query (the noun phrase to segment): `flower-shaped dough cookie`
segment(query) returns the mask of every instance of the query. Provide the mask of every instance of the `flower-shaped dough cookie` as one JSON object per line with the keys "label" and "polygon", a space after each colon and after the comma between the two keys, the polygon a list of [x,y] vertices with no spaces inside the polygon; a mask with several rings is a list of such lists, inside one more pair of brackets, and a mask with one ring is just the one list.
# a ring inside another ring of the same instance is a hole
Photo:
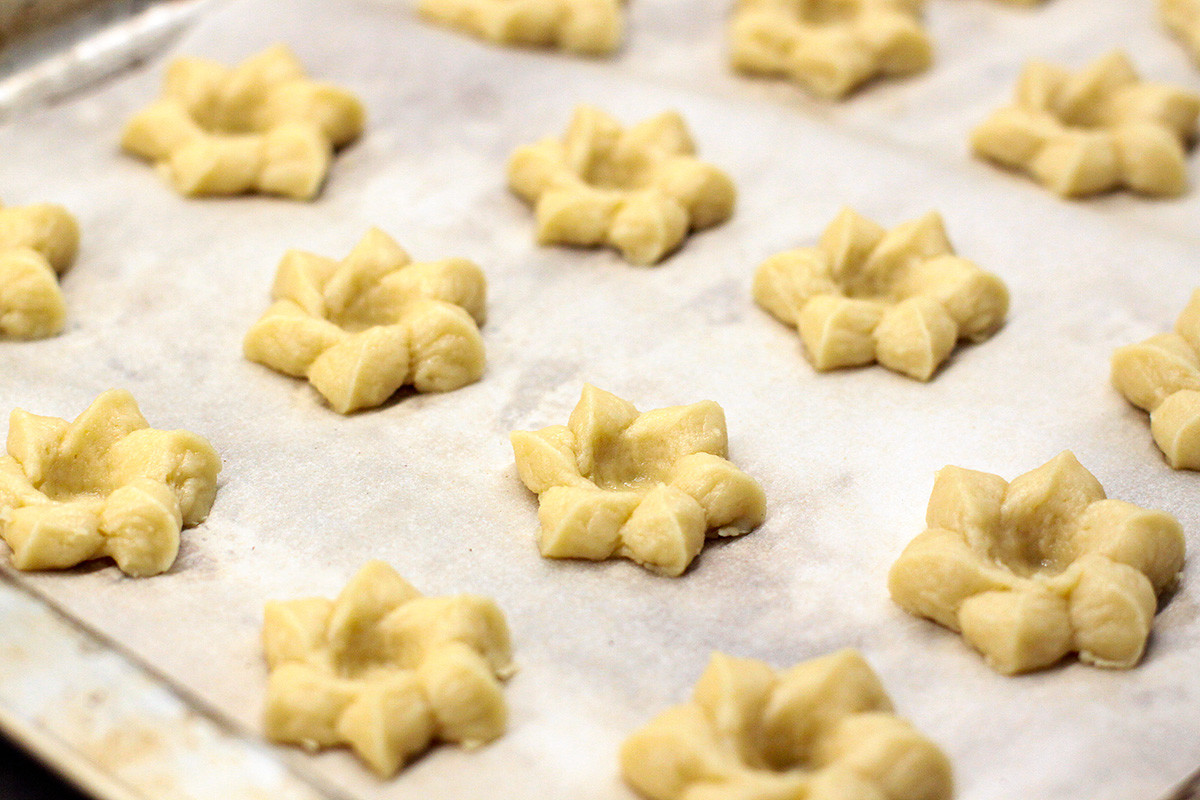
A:
{"label": "flower-shaped dough cookie", "polygon": [[1179,87],[1140,81],[1125,53],[1113,52],[1075,75],[1060,67],[1036,60],[1027,64],[1018,82],[1014,104],[996,112],[973,131],[970,143],[976,154],[1007,167],[1026,172],[1047,188],[1064,197],[1080,197],[1123,187],[1149,195],[1178,195],[1186,190],[1185,149],[1193,136],[1200,107],[1200,96]]}
{"label": "flower-shaped dough cookie", "polygon": [[689,702],[665,711],[625,741],[620,756],[624,779],[643,796],[655,800],[927,800],[948,800],[954,795],[950,763],[939,749],[907,722],[892,713],[892,705],[875,673],[855,650],[842,650],[778,672],[763,662],[714,653]]}
{"label": "flower-shaped dough cookie", "polygon": [[1159,0],[1159,9],[1161,17],[1166,27],[1177,37],[1181,40],[1194,60],[1200,63],[1200,0]]}
{"label": "flower-shaped dough cookie", "polygon": [[742,535],[761,524],[765,514],[765,498],[759,483],[726,460],[727,438],[723,409],[711,400],[639,413],[632,404],[588,384],[565,426],[557,425],[534,431],[516,431],[510,436],[521,481],[539,497],[540,551],[545,557],[601,560],[622,555],[661,575],[681,575],[702,548],[706,537]]}
{"label": "flower-shaped dough cookie", "polygon": [[79,230],[74,217],[60,205],[39,204],[30,206],[0,208],[0,335],[27,339],[44,338],[61,332],[65,320],[66,308],[57,278],[74,260],[79,245]]}
{"label": "flower-shaped dough cookie", "polygon": [[1112,382],[1129,402],[1149,412],[1152,435],[1172,468],[1200,470],[1200,290],[1198,288],[1176,322],[1174,332],[1154,336],[1140,343],[1117,348],[1112,359]]}
{"label": "flower-shaped dough cookie", "polygon": [[738,0],[731,24],[731,58],[735,69],[753,74],[786,76],[822,96],[833,98],[843,97],[874,77],[907,75],[927,69],[932,59],[932,46],[918,19],[923,0]]}
{"label": "flower-shaped dough cookie", "polygon": [[609,245],[619,249],[627,260],[640,264],[655,264],[679,246],[690,230],[704,229],[725,221],[732,213],[736,192],[726,173],[694,157],[695,148],[682,118],[676,112],[663,113],[625,130],[614,118],[592,106],[577,107],[563,141],[549,139],[517,149],[508,165],[510,188],[535,208],[539,244]]}
{"label": "flower-shaped dough cookie", "polygon": [[168,67],[162,97],[133,117],[125,127],[121,144],[125,150],[152,161],[180,193],[187,196],[232,195],[254,192],[307,200],[318,194],[335,150],[360,136],[366,115],[359,99],[343,89],[309,79],[297,59],[285,45],[275,45],[232,68],[202,58],[179,58]]}
{"label": "flower-shaped dough cookie", "polygon": [[1075,650],[1081,661],[1103,667],[1130,668],[1140,661],[1156,610],[1156,595],[1174,583],[1183,564],[1185,542],[1180,524],[1170,515],[1106,497],[1101,485],[1067,450],[1044,465],[1009,482],[996,475],[949,466],[938,472],[927,511],[927,529],[908,545],[890,571],[889,588],[893,598],[903,609],[957,631],[999,672],[1011,674],[1048,667]]}
{"label": "flower-shaped dough cookie", "polygon": [[955,255],[936,211],[888,231],[846,207],[823,233],[817,246],[783,252],[766,260],[755,273],[753,292],[757,303],[783,322],[796,325],[814,368],[825,370],[876,362],[912,378],[926,381],[949,356],[959,340],[984,341],[1002,324],[1008,309],[1008,291],[998,277]]}
{"label": "flower-shaped dough cookie", "polygon": [[270,672],[264,714],[265,733],[274,741],[301,745],[313,749],[347,744],[382,778],[394,774],[403,763],[439,740],[474,747],[495,739],[506,729],[507,711],[499,683],[513,672],[509,632],[504,616],[492,600],[476,596],[424,597],[385,563],[376,561],[363,566],[335,600],[318,597],[267,603],[264,616],[263,641]]}
{"label": "flower-shaped dough cookie", "polygon": [[182,527],[198,525],[207,516],[214,499],[221,460],[206,440],[185,430],[165,431],[149,428],[133,397],[124,390],[110,390],[100,395],[74,422],[16,410],[11,413],[7,441],[8,456],[0,459],[0,535],[12,550],[12,564],[20,570],[64,569],[92,559],[111,557],[122,571],[133,576],[151,576],[168,570],[175,561]]}
{"label": "flower-shaped dough cookie", "polygon": [[289,251],[280,262],[272,290],[274,302],[244,338],[244,356],[291,376],[306,377],[336,411],[343,414],[380,405],[404,385],[412,384],[420,392],[447,392],[478,380],[484,369],[484,347],[478,328],[485,318],[486,281],[481,270],[472,262],[459,258],[413,264],[403,249],[382,231],[372,228],[342,262],[301,251]]}
{"label": "flower-shaped dough cookie", "polygon": [[419,0],[418,10],[426,19],[466,32],[495,43],[507,45],[555,47],[569,52],[588,55],[605,55],[619,48],[624,33],[624,13],[622,0]]}

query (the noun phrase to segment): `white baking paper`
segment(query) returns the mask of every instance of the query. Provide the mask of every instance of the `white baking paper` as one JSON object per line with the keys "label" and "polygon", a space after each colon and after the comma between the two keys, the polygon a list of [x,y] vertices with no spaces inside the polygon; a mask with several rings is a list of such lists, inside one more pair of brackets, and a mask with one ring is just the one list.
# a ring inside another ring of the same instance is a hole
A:
{"label": "white baking paper", "polygon": [[[629,800],[615,758],[621,739],[660,710],[684,699],[714,649],[783,666],[842,647],[859,647],[881,676],[899,710],[950,754],[963,800],[1155,798],[1200,763],[1200,558],[1190,556],[1179,591],[1164,604],[1145,661],[1133,671],[1103,671],[1072,662],[1028,677],[1000,677],[951,632],[904,614],[888,599],[884,576],[904,544],[920,531],[934,472],[947,463],[1015,477],[1070,447],[1115,497],[1175,513],[1200,548],[1200,474],[1169,470],[1150,438],[1146,417],[1110,388],[1107,365],[1113,348],[1169,328],[1200,279],[1196,226],[1200,189],[1177,201],[1119,196],[1069,203],[967,156],[966,131],[1008,96],[1022,60],[1034,54],[1077,66],[1118,45],[1149,75],[1200,88],[1200,76],[1155,21],[1150,1],[1054,0],[1033,11],[980,0],[934,0],[926,13],[939,53],[928,75],[869,88],[842,105],[817,104],[791,85],[734,77],[725,67],[725,3],[632,0],[627,47],[609,61],[498,48],[417,21],[408,6],[312,0],[240,0],[218,9],[175,49],[232,63],[278,40],[290,43],[313,75],[360,92],[371,115],[365,137],[338,156],[322,196],[311,205],[267,198],[185,200],[172,193],[149,166],[117,151],[122,122],[156,95],[164,61],[156,61],[108,87],[0,128],[0,196],[7,204],[59,201],[80,218],[83,250],[63,282],[71,317],[65,334],[42,342],[0,344],[0,406],[72,418],[107,387],[131,389],[154,427],[183,427],[209,437],[225,463],[210,519],[186,533],[178,564],[165,576],[131,580],[107,564],[18,579],[157,669],[239,728],[256,732],[266,674],[258,638],[265,600],[336,592],[366,559],[384,558],[424,592],[488,594],[508,613],[520,670],[505,689],[512,719],[506,736],[474,753],[441,746],[390,781],[378,781],[346,752],[277,751],[295,769],[354,798],[558,798]],[[536,500],[517,480],[507,432],[565,422],[586,380],[647,408],[714,399],[727,411],[732,459],[762,482],[770,502],[767,523],[745,538],[709,545],[682,579],[659,578],[628,562],[548,561],[536,553]],[[419,259],[464,256],[481,263],[489,278],[488,369],[482,382],[445,395],[407,396],[378,410],[342,417],[326,409],[308,385],[243,360],[240,339],[266,306],[276,263],[288,247],[343,257],[371,224],[383,227]],[[750,276],[766,255],[813,241],[843,204],[890,226],[938,208],[961,255],[1004,277],[1013,295],[1009,323],[989,342],[960,349],[929,385],[875,367],[817,375],[803,358],[797,336],[751,302]],[[506,190],[504,160],[515,146],[561,132],[578,102],[597,103],[629,123],[673,107],[685,115],[703,158],[727,169],[740,189],[736,215],[653,269],[627,265],[611,252],[536,247],[530,210]]]}

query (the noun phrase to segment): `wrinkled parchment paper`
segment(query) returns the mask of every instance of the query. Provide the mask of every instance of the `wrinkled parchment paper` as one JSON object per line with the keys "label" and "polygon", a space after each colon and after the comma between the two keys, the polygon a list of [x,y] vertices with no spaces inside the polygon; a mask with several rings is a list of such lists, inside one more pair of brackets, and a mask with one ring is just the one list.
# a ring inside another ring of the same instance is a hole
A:
{"label": "wrinkled parchment paper", "polygon": [[[442,746],[384,783],[344,752],[277,751],[293,767],[356,798],[628,798],[615,761],[620,740],[658,711],[685,698],[713,649],[786,665],[845,646],[862,648],[901,712],[949,752],[963,800],[1155,798],[1200,763],[1200,556],[1190,555],[1179,591],[1165,603],[1143,664],[1122,673],[1072,663],[1018,679],[996,675],[955,634],[902,613],[886,596],[886,569],[921,525],[935,470],[949,463],[1015,477],[1070,447],[1115,497],[1176,513],[1200,553],[1200,474],[1169,470],[1151,440],[1145,415],[1129,406],[1107,382],[1111,349],[1168,328],[1200,280],[1196,226],[1200,189],[1177,201],[1150,201],[1123,195],[1071,204],[967,156],[968,128],[1009,97],[1020,63],[1033,54],[1078,66],[1116,46],[1127,47],[1143,73],[1200,89],[1200,75],[1155,22],[1151,1],[1057,0],[1031,11],[980,0],[932,0],[926,16],[939,50],[933,71],[909,81],[873,86],[839,107],[815,103],[791,85],[734,77],[724,63],[725,2],[633,0],[625,50],[602,62],[490,46],[417,21],[407,6],[352,2],[235,0],[209,16],[175,50],[232,62],[278,40],[290,43],[313,75],[359,91],[371,113],[366,136],[338,157],[322,196],[312,205],[260,198],[190,201],[175,196],[147,165],[117,152],[121,123],[156,95],[164,61],[156,61],[101,90],[0,128],[0,196],[6,203],[61,202],[81,220],[83,251],[63,282],[70,313],[67,332],[45,342],[0,344],[0,406],[72,418],[105,388],[130,388],[154,427],[191,429],[209,438],[226,462],[210,519],[185,534],[179,561],[166,576],[128,580],[110,565],[19,578],[246,729],[257,730],[265,675],[258,638],[264,600],[336,592],[365,560],[382,557],[426,593],[492,595],[509,616],[520,672],[509,682],[510,731],[476,753]],[[732,459],[764,484],[769,519],[752,535],[708,546],[683,579],[659,578],[628,562],[555,562],[536,553],[536,499],[518,482],[506,433],[565,421],[586,380],[649,408],[713,398],[727,411]],[[488,371],[481,383],[444,395],[410,396],[346,419],[326,409],[308,385],[243,360],[240,338],[265,307],[277,260],[290,247],[342,258],[370,224],[383,227],[419,259],[464,256],[480,262],[489,277]],[[962,348],[927,386],[875,367],[818,376],[802,357],[798,337],[751,302],[751,273],[766,255],[813,241],[844,203],[889,226],[939,208],[959,253],[1004,277],[1013,295],[1010,322],[988,343]],[[629,267],[610,252],[535,247],[530,210],[505,190],[504,161],[514,146],[561,132],[575,103],[597,103],[629,123],[672,107],[686,116],[703,157],[729,170],[741,194],[733,221],[696,237],[658,268]]]}

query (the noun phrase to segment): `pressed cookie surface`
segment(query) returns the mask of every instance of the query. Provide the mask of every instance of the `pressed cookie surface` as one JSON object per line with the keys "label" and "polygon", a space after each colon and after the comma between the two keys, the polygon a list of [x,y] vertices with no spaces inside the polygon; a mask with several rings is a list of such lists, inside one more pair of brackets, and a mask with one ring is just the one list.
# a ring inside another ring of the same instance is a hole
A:
{"label": "pressed cookie surface", "polygon": [[92,559],[111,557],[122,571],[133,576],[151,576],[170,569],[178,553],[181,528],[202,523],[213,504],[221,460],[206,440],[185,430],[163,431],[150,428],[131,395],[124,390],[111,390],[100,395],[74,422],[13,410],[9,423],[7,456],[0,459],[0,535],[12,550],[12,565],[23,570],[64,569]]}
{"label": "pressed cookie surface", "polygon": [[908,75],[926,69],[932,61],[932,44],[919,19],[923,0],[738,0],[730,24],[730,51],[734,68],[752,74],[785,76],[823,97],[842,98],[875,77]]}
{"label": "pressed cookie surface", "polygon": [[1157,609],[1157,596],[1174,584],[1183,565],[1185,538],[1179,522],[1170,515],[1106,497],[1101,485],[1068,450],[1038,468],[1007,483],[997,475],[950,466],[938,472],[927,510],[927,529],[907,546],[888,575],[892,597],[903,609],[959,632],[999,672],[1010,674],[1048,667],[1074,651],[1082,661],[1104,667],[1131,668],[1141,660]]}
{"label": "pressed cookie surface", "polygon": [[796,325],[811,363],[820,371],[876,363],[917,380],[929,380],[961,340],[981,341],[990,337],[1003,323],[1009,304],[1008,290],[998,277],[955,255],[940,215],[935,212],[887,230],[846,207],[823,233],[817,246],[787,251],[768,258],[755,273],[753,291],[756,302],[782,322]]}
{"label": "pressed cookie surface", "polygon": [[202,58],[178,58],[168,66],[161,98],[135,115],[126,125],[120,142],[126,151],[153,162],[175,189],[185,196],[234,195],[253,192],[311,201],[320,191],[336,149],[358,138],[365,124],[365,111],[359,99],[344,89],[310,79],[291,50],[279,43],[231,68]]}
{"label": "pressed cookie surface", "polygon": [[1187,189],[1186,152],[1193,139],[1200,110],[1200,96],[1182,87],[1141,80],[1124,51],[1114,51],[1076,72],[1042,61],[1030,61],[1019,76],[1013,104],[992,114],[971,133],[971,146],[977,155],[1009,168],[1025,172],[1044,186],[1062,197],[1081,197],[1121,188],[1152,196],[1176,196]]}
{"label": "pressed cookie surface", "polygon": [[270,672],[263,723],[268,738],[316,749],[346,744],[381,777],[392,776],[406,762],[440,740],[475,748],[503,734],[508,714],[499,683],[513,672],[509,631],[503,614],[491,600],[477,596],[424,597],[383,561],[365,564],[334,600],[317,597],[267,603],[261,635]]}
{"label": "pressed cookie surface", "polygon": [[625,13],[622,0],[419,0],[418,10],[426,19],[455,28],[496,43],[506,45],[554,47],[573,53],[587,55],[606,55],[617,49],[622,41],[625,24]]}
{"label": "pressed cookie surface", "polygon": [[778,671],[762,661],[713,653],[688,702],[663,712],[624,741],[620,755],[623,777],[640,795],[655,800],[737,798],[741,800],[774,800],[803,797],[813,800],[949,800],[954,796],[951,764],[935,744],[894,713],[892,705],[876,674],[856,650],[843,650]]}
{"label": "pressed cookie surface", "polygon": [[543,556],[600,560],[622,555],[662,575],[680,576],[700,551],[707,537],[739,536],[758,526],[765,516],[765,497],[758,483],[726,459],[727,439],[724,412],[712,400],[640,413],[631,403],[587,384],[567,424],[511,434],[518,472],[525,486],[538,495],[541,530],[539,546]]}
{"label": "pressed cookie surface", "polygon": [[627,128],[601,109],[584,105],[576,108],[563,140],[548,139],[516,149],[508,163],[509,188],[534,207],[537,227],[536,237],[539,244],[606,245],[617,248],[628,261],[646,265],[657,263],[681,245],[689,232],[723,223],[732,213],[736,195],[732,181],[721,169],[699,160],[683,118],[676,112],[666,112]]}
{"label": "pressed cookie surface", "polygon": [[388,235],[372,227],[342,262],[294,249],[281,259],[272,289],[273,304],[244,336],[245,357],[291,376],[306,377],[335,411],[343,414],[380,405],[404,385],[411,385],[421,392],[447,392],[480,379],[485,366],[484,346],[478,327],[486,318],[486,280],[480,268],[465,258],[413,263],[404,250]]}
{"label": "pressed cookie surface", "polygon": [[1177,37],[1186,48],[1194,61],[1200,64],[1200,0],[1158,0],[1159,12],[1164,24],[1171,33]]}
{"label": "pressed cookie surface", "polygon": [[51,204],[38,204],[29,206],[0,208],[0,336],[27,339],[45,338],[59,333],[65,324],[66,306],[57,277],[71,265],[77,253],[80,234],[75,218],[63,207]]}
{"label": "pressed cookie surface", "polygon": [[1176,469],[1200,470],[1200,289],[1197,289],[1176,321],[1173,332],[1153,336],[1139,343],[1118,348],[1112,356],[1112,382],[1119,392],[1132,404],[1150,413],[1151,433],[1170,466]]}

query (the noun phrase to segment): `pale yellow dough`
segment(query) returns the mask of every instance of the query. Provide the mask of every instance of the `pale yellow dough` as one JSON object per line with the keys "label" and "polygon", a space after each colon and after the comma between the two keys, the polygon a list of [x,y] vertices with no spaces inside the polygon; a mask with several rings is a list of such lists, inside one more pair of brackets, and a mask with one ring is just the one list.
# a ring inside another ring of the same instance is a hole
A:
{"label": "pale yellow dough", "polygon": [[656,800],[949,800],[953,797],[952,766],[938,747],[893,712],[892,705],[875,673],[856,650],[843,650],[778,672],[763,662],[714,653],[689,702],[663,712],[624,743],[620,755],[623,777],[641,796]]}
{"label": "pale yellow dough", "polygon": [[613,52],[620,46],[624,31],[624,10],[621,0],[419,0],[418,10],[426,19],[466,32],[495,43],[507,45],[555,47],[568,52],[587,55],[603,55]]}
{"label": "pale yellow dough", "polygon": [[133,117],[124,128],[122,148],[155,163],[167,180],[184,196],[233,195],[254,192],[304,200],[314,199],[324,182],[334,150],[358,138],[364,126],[365,112],[358,98],[343,89],[309,79],[294,54],[283,44],[273,46],[232,68],[199,58],[179,58],[168,67],[162,97]]}
{"label": "pale yellow dough", "polygon": [[1119,392],[1133,404],[1149,412],[1152,436],[1174,469],[1200,470],[1200,289],[1197,289],[1175,324],[1174,332],[1156,335],[1140,343],[1117,348],[1112,359],[1112,382]]}
{"label": "pale yellow dough", "polygon": [[785,76],[823,97],[841,98],[875,77],[908,75],[926,69],[932,61],[932,43],[919,22],[923,0],[738,0],[731,23],[731,57],[734,68],[747,73],[774,76]]}
{"label": "pale yellow dough", "polygon": [[1193,59],[1200,65],[1200,0],[1159,0],[1159,11],[1164,24],[1185,46]]}
{"label": "pale yellow dough", "polygon": [[264,714],[264,730],[270,739],[314,749],[347,744],[381,777],[392,776],[405,762],[427,749],[436,740],[455,742],[471,749],[503,734],[508,716],[499,681],[513,674],[509,631],[503,614],[492,600],[476,596],[424,597],[386,564],[375,560],[362,567],[334,601],[318,597],[267,603],[264,616],[263,643],[270,673]]}
{"label": "pale yellow dough", "polygon": [[510,434],[518,471],[524,485],[539,496],[540,552],[545,557],[601,560],[616,556],[626,557],[657,573],[676,577],[685,571],[709,537],[742,535],[761,524],[765,514],[765,498],[759,483],[726,460],[727,438],[723,409],[711,400],[639,413],[631,403],[587,384],[566,426],[556,425],[536,431],[518,431]]}
{"label": "pale yellow dough", "polygon": [[12,550],[12,565],[21,570],[62,569],[93,559],[111,557],[122,571],[135,577],[159,574],[172,567],[178,550],[181,528],[202,523],[213,503],[221,460],[206,440],[185,430],[163,431],[150,428],[132,396],[124,390],[110,390],[100,395],[74,422],[36,415],[17,409],[11,413],[7,441],[8,456],[0,459],[0,534]]}
{"label": "pale yellow dough", "polygon": [[1106,497],[1101,485],[1067,450],[1044,465],[1007,483],[997,475],[949,466],[938,472],[927,511],[927,529],[908,545],[890,571],[889,586],[893,600],[910,613],[929,618],[961,634],[998,672],[1010,674],[1046,668],[1075,651],[1083,662],[1111,668],[1132,668],[1141,658],[1156,611],[1156,596],[1175,583],[1184,559],[1185,540],[1179,523],[1170,515]]}
{"label": "pale yellow dough", "polygon": [[1009,304],[1008,290],[998,277],[955,255],[946,234],[941,216],[935,212],[887,230],[846,207],[823,233],[817,246],[783,252],[766,260],[755,273],[753,292],[758,304],[785,323],[797,326],[810,362],[819,371],[879,362],[883,366],[918,380],[928,380],[962,340],[983,341],[1003,323]]}
{"label": "pale yellow dough", "polygon": [[1041,61],[1030,61],[1020,76],[1013,104],[994,113],[972,132],[971,145],[976,155],[1028,174],[1051,191],[1069,199],[1122,188],[1149,195],[1177,196],[1187,190],[1185,151],[1195,133],[1200,97],[1181,87],[1140,81],[1125,53],[1117,51],[1099,59],[1077,74]]}
{"label": "pale yellow dough", "polygon": [[460,258],[413,264],[403,249],[383,232],[373,227],[342,262],[301,251],[288,251],[280,262],[272,290],[273,303],[248,332],[243,343],[245,357],[291,376],[306,377],[337,413],[379,406],[404,385],[412,385],[420,392],[450,391],[480,379],[485,363],[483,342],[478,328],[485,320],[486,281],[478,265]]}
{"label": "pale yellow dough", "polygon": [[79,245],[79,229],[73,216],[63,207],[50,204],[39,204],[30,206],[0,208],[0,335],[14,338],[33,339],[49,337],[61,332],[65,321],[66,307],[57,279],[73,262]]}
{"label": "pale yellow dough", "polygon": [[681,116],[669,111],[624,130],[614,118],[592,106],[578,106],[563,140],[549,139],[517,149],[508,163],[509,185],[516,194],[535,206],[538,244],[607,245],[618,248],[629,262],[646,265],[656,263],[678,248],[689,231],[707,228],[725,221],[732,214],[736,192],[726,173],[694,157],[695,148]]}

